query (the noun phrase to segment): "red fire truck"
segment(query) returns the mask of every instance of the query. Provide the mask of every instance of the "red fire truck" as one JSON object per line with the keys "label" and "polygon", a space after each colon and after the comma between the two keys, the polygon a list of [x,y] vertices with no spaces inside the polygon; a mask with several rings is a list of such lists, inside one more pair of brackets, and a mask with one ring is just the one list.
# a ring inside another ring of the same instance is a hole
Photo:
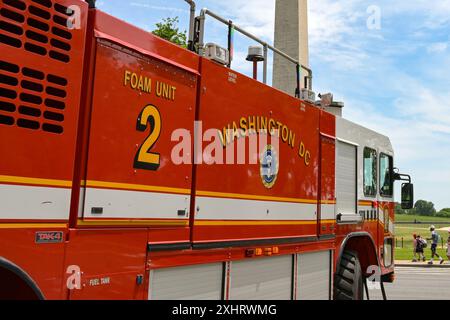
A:
{"label": "red fire truck", "polygon": [[[0,299],[362,299],[366,277],[379,272],[382,282],[392,281],[394,273],[394,180],[409,180],[402,187],[403,206],[407,207],[412,201],[412,186],[409,178],[394,169],[394,151],[388,138],[330,113],[330,107],[294,97],[232,70],[229,65],[217,61],[233,52],[203,44],[204,17],[219,17],[204,9],[199,17],[192,16],[189,51],[96,9],[95,3],[76,0],[0,0]],[[256,160],[233,164],[208,163],[208,146],[217,138],[223,150],[232,150],[240,142],[250,142],[252,136],[278,138],[278,147],[266,144],[258,151]],[[210,131],[218,133],[199,140],[185,137]],[[243,31],[226,20],[231,31]],[[289,57],[264,43],[265,48]],[[310,83],[301,92],[311,93]]]}

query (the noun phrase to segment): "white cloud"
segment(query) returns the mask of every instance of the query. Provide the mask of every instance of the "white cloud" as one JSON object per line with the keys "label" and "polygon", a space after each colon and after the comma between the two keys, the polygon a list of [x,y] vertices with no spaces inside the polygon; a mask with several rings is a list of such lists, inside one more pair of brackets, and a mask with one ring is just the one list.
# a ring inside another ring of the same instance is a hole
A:
{"label": "white cloud", "polygon": [[135,7],[147,9],[163,11],[175,12],[185,14],[189,13],[189,10],[178,8],[177,7],[161,6],[152,5],[148,3],[134,2],[129,2],[130,6]]}
{"label": "white cloud", "polygon": [[328,0],[317,0],[315,1],[309,1],[309,26],[311,59],[327,62],[332,70],[338,71],[355,70],[363,70],[370,66],[370,58],[365,49],[368,47],[364,44],[377,40],[383,39],[379,31],[373,31],[369,32],[367,28],[367,20],[370,15],[366,9],[372,4],[361,5],[361,0],[336,1]]}
{"label": "white cloud", "polygon": [[238,25],[256,36],[264,39],[267,41],[273,42],[274,34],[274,25],[275,17],[274,13],[275,9],[275,0],[229,0],[222,3],[215,3],[221,16],[231,20]]}
{"label": "white cloud", "polygon": [[392,15],[410,15],[412,20],[416,16],[420,15],[426,18],[422,21],[415,21],[419,29],[420,28],[424,28],[433,30],[449,24],[450,22],[450,0],[440,0],[431,2],[427,0],[398,1],[393,6],[391,1],[387,0],[383,0],[383,7],[386,13]]}
{"label": "white cloud", "polygon": [[444,42],[439,42],[437,43],[431,44],[427,49],[428,53],[441,53],[446,51],[449,45],[448,43]]}

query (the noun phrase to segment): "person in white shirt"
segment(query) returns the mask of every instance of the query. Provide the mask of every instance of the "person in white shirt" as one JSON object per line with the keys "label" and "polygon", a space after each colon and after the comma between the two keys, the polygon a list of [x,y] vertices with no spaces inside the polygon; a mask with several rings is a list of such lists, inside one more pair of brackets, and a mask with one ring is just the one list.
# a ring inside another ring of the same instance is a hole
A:
{"label": "person in white shirt", "polygon": [[437,253],[437,247],[439,240],[439,234],[436,232],[435,227],[433,224],[430,228],[431,234],[431,238],[427,239],[432,241],[431,249],[432,255],[431,259],[428,264],[432,265],[435,256],[440,259],[440,264],[443,264],[444,261],[442,257],[440,257]]}

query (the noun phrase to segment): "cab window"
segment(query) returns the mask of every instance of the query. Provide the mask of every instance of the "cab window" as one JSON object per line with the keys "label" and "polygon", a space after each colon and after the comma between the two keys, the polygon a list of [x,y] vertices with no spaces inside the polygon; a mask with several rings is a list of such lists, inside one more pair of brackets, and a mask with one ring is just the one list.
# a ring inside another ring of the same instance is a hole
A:
{"label": "cab window", "polygon": [[377,193],[377,153],[375,150],[366,147],[364,150],[364,193],[366,197],[375,197]]}
{"label": "cab window", "polygon": [[380,157],[380,192],[381,196],[386,197],[392,197],[393,195],[393,179],[392,175],[393,171],[393,159],[392,157],[385,154],[381,154]]}

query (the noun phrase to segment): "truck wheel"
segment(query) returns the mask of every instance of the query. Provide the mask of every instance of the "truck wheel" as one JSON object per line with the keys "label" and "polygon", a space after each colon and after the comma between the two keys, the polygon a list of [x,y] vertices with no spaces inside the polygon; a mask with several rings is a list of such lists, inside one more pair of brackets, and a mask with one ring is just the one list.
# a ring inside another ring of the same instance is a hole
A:
{"label": "truck wheel", "polygon": [[364,289],[363,288],[363,281],[361,265],[360,264],[357,253],[350,251],[344,251],[339,264],[336,272],[334,286],[334,300],[363,300]]}

